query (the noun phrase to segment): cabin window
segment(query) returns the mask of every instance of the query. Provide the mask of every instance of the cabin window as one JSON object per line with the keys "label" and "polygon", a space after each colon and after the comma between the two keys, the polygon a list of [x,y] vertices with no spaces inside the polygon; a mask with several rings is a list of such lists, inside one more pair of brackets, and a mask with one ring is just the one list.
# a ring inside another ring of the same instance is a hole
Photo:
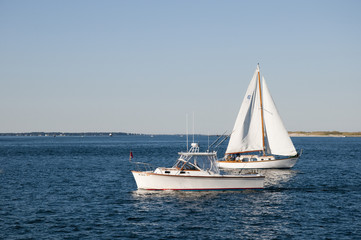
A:
{"label": "cabin window", "polygon": [[183,167],[184,170],[197,170],[196,167],[188,163],[186,163]]}
{"label": "cabin window", "polygon": [[186,163],[182,161],[179,161],[176,165],[177,168],[187,170],[198,170],[197,168],[188,162]]}
{"label": "cabin window", "polygon": [[257,158],[252,158],[251,161],[257,161]]}
{"label": "cabin window", "polygon": [[248,162],[249,160],[249,158],[243,158],[242,161],[244,162]]}
{"label": "cabin window", "polygon": [[179,161],[176,166],[178,168],[182,168],[185,163],[181,161]]}
{"label": "cabin window", "polygon": [[171,171],[166,171],[164,172],[169,174],[170,172]]}

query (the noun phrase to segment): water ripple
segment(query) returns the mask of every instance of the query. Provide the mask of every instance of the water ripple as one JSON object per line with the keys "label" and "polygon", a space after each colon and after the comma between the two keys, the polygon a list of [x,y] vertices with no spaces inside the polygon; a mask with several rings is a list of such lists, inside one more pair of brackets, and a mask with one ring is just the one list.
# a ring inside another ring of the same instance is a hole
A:
{"label": "water ripple", "polygon": [[[293,138],[296,147],[305,149],[302,157],[293,170],[268,170],[263,172],[266,177],[266,189],[261,191],[189,192],[165,191],[138,191],[130,171],[132,167],[128,159],[130,147],[138,161],[146,160],[157,166],[169,166],[173,164],[178,152],[184,148],[184,141],[178,136],[126,136],[113,138],[97,137],[87,137],[83,138],[69,137],[58,138],[4,137],[0,139],[0,239],[253,239],[357,239],[361,234],[361,183],[359,179],[361,168],[361,138]],[[209,139],[200,137],[200,143],[206,144]]]}

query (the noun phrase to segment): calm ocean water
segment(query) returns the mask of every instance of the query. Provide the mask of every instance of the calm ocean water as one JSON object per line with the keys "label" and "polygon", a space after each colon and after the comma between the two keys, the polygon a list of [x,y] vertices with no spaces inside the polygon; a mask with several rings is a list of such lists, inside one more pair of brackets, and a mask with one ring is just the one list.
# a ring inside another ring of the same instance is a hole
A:
{"label": "calm ocean water", "polygon": [[[175,239],[361,239],[361,138],[292,138],[296,148],[305,150],[303,156],[292,170],[271,170],[263,172],[267,177],[267,189],[256,191],[220,192],[156,192],[138,191],[130,171],[134,166],[129,163],[129,150],[133,151],[135,161],[144,161],[156,166],[171,166],[177,158],[177,152],[185,150],[185,139],[178,136],[124,136],[116,137],[0,137],[0,239]],[[205,148],[208,143],[207,137],[196,136],[196,140]],[[220,155],[224,152],[225,144],[219,149]]]}

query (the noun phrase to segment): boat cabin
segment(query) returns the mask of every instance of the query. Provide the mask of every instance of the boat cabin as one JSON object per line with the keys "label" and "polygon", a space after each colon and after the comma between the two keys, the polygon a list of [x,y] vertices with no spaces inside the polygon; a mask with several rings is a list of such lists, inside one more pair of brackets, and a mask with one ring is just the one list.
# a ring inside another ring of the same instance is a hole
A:
{"label": "boat cabin", "polygon": [[174,167],[168,168],[160,167],[155,170],[154,173],[158,174],[181,175],[200,175],[219,174],[219,169],[217,165],[217,152],[213,151],[214,152],[199,152],[199,147],[197,143],[192,143],[191,147],[188,152],[179,152],[179,157],[173,166]]}
{"label": "boat cabin", "polygon": [[275,156],[268,156],[250,155],[229,154],[225,156],[226,161],[247,162],[264,161],[271,160],[275,160]]}

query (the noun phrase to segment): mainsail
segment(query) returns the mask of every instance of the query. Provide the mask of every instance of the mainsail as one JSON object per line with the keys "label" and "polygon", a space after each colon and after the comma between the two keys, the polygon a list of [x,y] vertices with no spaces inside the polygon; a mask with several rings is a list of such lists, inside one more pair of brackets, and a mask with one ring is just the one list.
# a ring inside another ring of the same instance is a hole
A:
{"label": "mainsail", "polygon": [[[259,77],[259,68],[258,66],[249,85],[244,98],[232,132],[226,152],[226,154],[230,154],[247,152],[260,151],[264,151],[264,137],[267,141],[267,152],[276,155],[289,156],[294,155],[297,153],[289,136],[287,131],[284,126],[264,79],[262,77],[262,85],[261,87],[257,78]],[[262,133],[264,126],[265,134]],[[262,92],[260,90],[262,86]]]}
{"label": "mainsail", "polygon": [[245,95],[238,115],[232,132],[226,152],[227,154],[234,153],[257,151],[261,151],[263,148],[262,130],[262,126],[260,106],[260,97],[258,81],[257,79],[259,71],[258,66],[249,85]]}

